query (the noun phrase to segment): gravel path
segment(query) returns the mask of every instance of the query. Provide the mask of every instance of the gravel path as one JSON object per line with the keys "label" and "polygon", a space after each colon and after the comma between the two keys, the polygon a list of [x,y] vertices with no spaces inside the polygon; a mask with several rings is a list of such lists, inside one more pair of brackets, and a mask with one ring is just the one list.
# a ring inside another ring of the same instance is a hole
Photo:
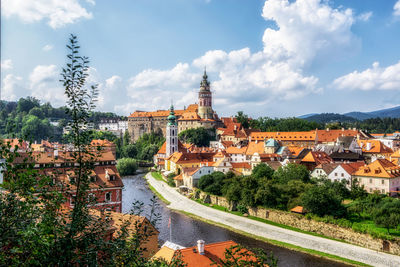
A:
{"label": "gravel path", "polygon": [[243,217],[210,208],[193,201],[178,193],[175,189],[170,187],[165,183],[157,180],[152,177],[151,173],[147,173],[146,178],[151,185],[166,199],[172,203],[167,207],[191,213],[208,220],[226,225],[250,234],[295,245],[301,247],[323,252],[375,266],[391,266],[396,267],[400,266],[400,256],[379,252],[365,248],[324,238],[318,237],[297,232],[256,221]]}

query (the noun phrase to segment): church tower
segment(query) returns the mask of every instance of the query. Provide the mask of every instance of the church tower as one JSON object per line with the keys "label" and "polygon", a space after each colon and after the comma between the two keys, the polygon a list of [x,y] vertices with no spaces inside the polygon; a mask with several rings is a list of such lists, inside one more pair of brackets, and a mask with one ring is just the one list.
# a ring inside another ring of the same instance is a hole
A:
{"label": "church tower", "polygon": [[175,114],[173,105],[171,105],[170,110],[170,114],[167,119],[166,136],[166,156],[168,157],[175,152],[178,151],[178,128]]}
{"label": "church tower", "polygon": [[213,119],[212,100],[212,94],[210,90],[210,84],[208,80],[208,77],[206,73],[206,69],[204,72],[203,79],[200,84],[199,97],[198,114],[201,119]]}

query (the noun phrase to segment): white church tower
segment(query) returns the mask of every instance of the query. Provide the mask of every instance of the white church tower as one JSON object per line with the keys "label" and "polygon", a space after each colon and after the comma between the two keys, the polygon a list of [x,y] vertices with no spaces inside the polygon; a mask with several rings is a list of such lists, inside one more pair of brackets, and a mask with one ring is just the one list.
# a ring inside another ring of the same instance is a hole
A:
{"label": "white church tower", "polygon": [[168,157],[175,152],[178,151],[178,128],[173,106],[174,105],[171,105],[170,112],[170,114],[167,119],[166,138],[166,156]]}

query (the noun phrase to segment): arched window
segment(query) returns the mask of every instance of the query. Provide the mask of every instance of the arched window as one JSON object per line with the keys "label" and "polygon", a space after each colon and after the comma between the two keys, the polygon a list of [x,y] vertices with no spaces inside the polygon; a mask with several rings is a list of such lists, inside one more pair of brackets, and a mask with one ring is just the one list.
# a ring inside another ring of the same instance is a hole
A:
{"label": "arched window", "polygon": [[174,130],[172,130],[172,134],[174,137],[175,133]]}

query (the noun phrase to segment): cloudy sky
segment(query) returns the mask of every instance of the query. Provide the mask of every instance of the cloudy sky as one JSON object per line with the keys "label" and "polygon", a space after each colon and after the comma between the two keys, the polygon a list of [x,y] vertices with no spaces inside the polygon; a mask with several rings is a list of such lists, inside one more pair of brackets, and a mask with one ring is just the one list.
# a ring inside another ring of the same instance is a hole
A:
{"label": "cloudy sky", "polygon": [[368,111],[396,106],[400,104],[400,0],[175,0],[1,0],[2,7],[1,14],[1,99],[14,100],[31,95],[59,107],[66,102],[59,82],[61,69],[66,61],[66,44],[70,32],[77,35],[81,45],[81,53],[91,58],[90,83],[99,83],[100,95],[98,110],[115,112],[122,115],[128,115],[136,110],[166,109],[172,100],[178,108],[196,102],[198,88],[205,65],[212,85],[214,109],[221,115],[230,116],[241,110],[252,116],[286,117],[316,112],[331,112]]}

